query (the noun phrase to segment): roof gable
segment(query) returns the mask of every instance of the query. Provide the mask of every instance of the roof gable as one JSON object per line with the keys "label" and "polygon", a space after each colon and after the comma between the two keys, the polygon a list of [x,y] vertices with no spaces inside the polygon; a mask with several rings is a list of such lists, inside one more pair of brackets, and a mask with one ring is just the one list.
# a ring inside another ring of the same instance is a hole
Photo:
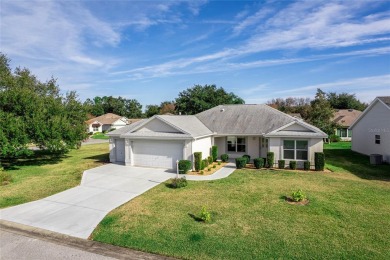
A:
{"label": "roof gable", "polygon": [[169,124],[168,124],[157,117],[156,117],[151,120],[147,122],[140,127],[133,131],[134,132],[153,132],[172,133],[185,133],[181,130],[180,130],[176,127]]}
{"label": "roof gable", "polygon": [[111,124],[117,121],[117,120],[122,119],[126,122],[126,118],[112,113],[108,113],[88,120],[85,122],[88,124],[94,123],[96,121],[100,122],[102,124]]}
{"label": "roof gable", "polygon": [[390,96],[383,96],[381,97],[376,97],[370,104],[362,113],[352,124],[349,128],[350,129],[352,129],[361,119],[365,117],[365,116],[376,104],[380,104],[390,110]]}

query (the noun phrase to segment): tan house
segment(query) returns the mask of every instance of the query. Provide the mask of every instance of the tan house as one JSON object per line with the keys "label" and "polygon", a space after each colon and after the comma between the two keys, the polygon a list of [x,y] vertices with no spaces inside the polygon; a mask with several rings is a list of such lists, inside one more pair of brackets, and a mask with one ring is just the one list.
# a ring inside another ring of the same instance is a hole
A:
{"label": "tan house", "polygon": [[120,116],[112,113],[108,113],[88,120],[87,119],[86,123],[88,126],[88,132],[96,133],[97,132],[109,131],[109,130],[122,128],[128,124],[128,119],[125,117]]}
{"label": "tan house", "polygon": [[352,150],[366,155],[377,154],[382,155],[383,161],[390,163],[390,96],[376,97],[373,102],[365,109],[361,115],[349,128],[353,131]]}
{"label": "tan house", "polygon": [[236,158],[248,153],[252,158],[265,157],[269,151],[274,153],[276,164],[279,159],[285,159],[287,164],[291,160],[296,160],[299,167],[303,167],[303,161],[310,161],[314,166],[314,152],[323,152],[323,138],[327,138],[326,134],[319,129],[303,121],[288,115],[266,105],[221,105],[195,115],[157,115],[122,128],[109,133],[110,139],[110,161],[132,166],[157,167],[169,169],[176,169],[176,160],[189,160],[194,162],[194,152],[202,152],[203,159],[210,155],[210,149],[212,145],[218,146],[219,156],[226,153],[231,158]]}
{"label": "tan house", "polygon": [[339,128],[335,129],[335,135],[339,136],[340,137],[342,141],[351,141],[352,135],[352,130],[348,129],[353,123],[362,113],[361,111],[353,109],[339,109],[334,112],[333,118],[332,120],[340,126]]}

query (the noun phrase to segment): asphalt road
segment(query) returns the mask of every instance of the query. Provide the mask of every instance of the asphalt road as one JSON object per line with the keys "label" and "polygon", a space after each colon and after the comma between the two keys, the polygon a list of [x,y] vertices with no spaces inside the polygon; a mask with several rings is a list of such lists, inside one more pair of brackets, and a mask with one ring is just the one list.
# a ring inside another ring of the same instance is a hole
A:
{"label": "asphalt road", "polygon": [[17,259],[19,260],[26,259],[33,260],[38,259],[42,260],[61,259],[87,259],[101,260],[116,259],[114,258],[108,257],[93,253],[70,247],[31,237],[0,229],[0,260],[13,260]]}

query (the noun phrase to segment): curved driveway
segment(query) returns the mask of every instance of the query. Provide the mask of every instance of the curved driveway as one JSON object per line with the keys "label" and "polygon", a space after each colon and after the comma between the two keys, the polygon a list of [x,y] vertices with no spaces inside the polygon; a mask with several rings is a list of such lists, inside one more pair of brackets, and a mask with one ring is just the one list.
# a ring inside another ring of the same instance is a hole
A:
{"label": "curved driveway", "polygon": [[175,174],[167,172],[163,169],[157,169],[138,167],[129,167],[121,165],[112,164],[108,164],[100,167],[85,171],[82,178],[81,185],[65,191],[40,200],[0,210],[0,219],[6,220],[52,231],[80,238],[88,238],[95,228],[107,213],[166,180],[175,176]]}

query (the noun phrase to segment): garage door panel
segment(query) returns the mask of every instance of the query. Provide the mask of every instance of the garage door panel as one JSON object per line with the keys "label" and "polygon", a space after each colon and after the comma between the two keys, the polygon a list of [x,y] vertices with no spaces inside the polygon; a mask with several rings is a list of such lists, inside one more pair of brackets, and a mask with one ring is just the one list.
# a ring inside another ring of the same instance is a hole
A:
{"label": "garage door panel", "polygon": [[161,141],[133,141],[133,147],[134,165],[139,166],[154,167],[172,169],[176,169],[176,160],[181,160],[183,157],[183,142]]}

